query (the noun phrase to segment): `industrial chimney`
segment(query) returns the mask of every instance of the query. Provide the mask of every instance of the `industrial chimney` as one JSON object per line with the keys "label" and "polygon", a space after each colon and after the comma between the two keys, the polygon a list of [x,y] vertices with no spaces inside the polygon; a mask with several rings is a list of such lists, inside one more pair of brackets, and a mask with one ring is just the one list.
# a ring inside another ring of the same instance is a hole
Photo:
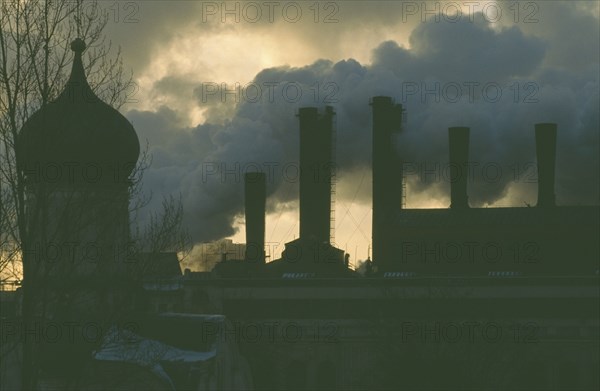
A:
{"label": "industrial chimney", "polygon": [[330,227],[331,189],[333,168],[332,153],[333,145],[332,141],[333,121],[334,112],[332,106],[327,106],[324,113],[320,116],[316,107],[299,108],[300,147],[300,239],[315,240],[319,243],[330,243]]}
{"label": "industrial chimney", "polygon": [[556,140],[557,134],[557,123],[539,123],[535,125],[535,133],[537,157],[538,183],[538,199],[536,207],[548,207],[555,206],[555,195],[554,191],[555,179]]}
{"label": "industrial chimney", "polygon": [[333,138],[334,132],[333,123],[334,109],[330,106],[326,106],[325,110],[321,115],[315,107],[302,107],[298,111],[300,136],[300,237],[286,244],[281,259],[269,263],[268,267],[272,270],[307,272],[326,275],[348,271],[344,263],[344,251],[332,246],[330,241],[332,184],[334,170],[333,151]]}
{"label": "industrial chimney", "polygon": [[470,128],[466,127],[449,127],[449,149],[450,171],[451,193],[451,203],[450,208],[468,208],[467,182],[468,174],[468,161],[469,139]]}
{"label": "industrial chimney", "polygon": [[371,103],[373,116],[372,162],[373,200],[372,240],[373,244],[373,261],[380,269],[384,267],[384,263],[392,260],[391,250],[388,250],[390,241],[386,239],[386,234],[392,231],[391,220],[395,213],[400,210],[402,199],[402,166],[394,151],[393,134],[401,130],[402,116],[403,112],[402,105],[394,103],[391,97],[383,96],[372,97]]}
{"label": "industrial chimney", "polygon": [[266,193],[266,187],[265,174],[261,172],[250,172],[245,174],[244,178],[245,190],[245,206],[246,228],[246,243],[245,260],[258,265],[264,264],[265,260],[264,244],[265,232],[265,215]]}

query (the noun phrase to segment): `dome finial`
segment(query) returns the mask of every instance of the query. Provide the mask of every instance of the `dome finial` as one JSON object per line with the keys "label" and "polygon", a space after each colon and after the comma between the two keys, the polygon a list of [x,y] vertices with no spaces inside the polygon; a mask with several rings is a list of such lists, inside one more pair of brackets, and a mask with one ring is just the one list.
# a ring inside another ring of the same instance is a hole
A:
{"label": "dome finial", "polygon": [[84,41],[80,38],[76,38],[76,39],[72,41],[71,46],[71,51],[72,49],[75,53],[80,54],[86,49],[86,45]]}

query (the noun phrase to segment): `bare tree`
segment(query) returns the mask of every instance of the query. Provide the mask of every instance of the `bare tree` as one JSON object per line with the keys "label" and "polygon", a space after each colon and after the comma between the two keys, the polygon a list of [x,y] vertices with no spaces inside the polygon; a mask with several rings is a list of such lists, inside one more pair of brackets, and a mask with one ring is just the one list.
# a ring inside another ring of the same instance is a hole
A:
{"label": "bare tree", "polygon": [[[39,252],[31,251],[40,242],[60,242],[88,231],[94,217],[93,212],[87,213],[85,208],[71,208],[70,206],[85,204],[92,197],[98,198],[94,192],[62,193],[55,188],[37,188],[32,192],[20,162],[22,152],[17,147],[20,130],[33,113],[51,103],[60,93],[65,85],[73,56],[70,46],[74,38],[81,38],[87,45],[83,62],[90,86],[98,97],[118,109],[128,100],[127,94],[132,84],[132,75],[124,72],[120,49],[114,49],[103,33],[109,18],[96,1],[59,1],[44,0],[40,1],[0,1],[0,280],[22,280],[22,297],[21,314],[23,325],[32,324],[37,317],[60,312],[57,308],[67,308],[90,297],[81,294],[73,295],[73,287],[61,290],[49,283],[56,274],[77,280],[78,272],[41,261]],[[139,244],[133,247],[138,251],[148,246],[140,243],[151,243],[151,251],[179,251],[186,248],[186,236],[181,227],[182,213],[181,203],[172,198],[163,202],[164,212],[153,216],[148,227],[137,231],[144,233],[133,238]],[[147,152],[143,152],[140,160],[130,176],[127,196],[131,210],[123,211],[130,216],[150,200],[141,193],[142,172],[151,164]],[[37,384],[39,349],[30,337],[22,345],[22,389],[35,389]],[[56,204],[57,196],[65,207],[53,210],[49,205]],[[96,230],[110,230],[109,220],[104,228],[93,225]],[[105,232],[96,232],[101,237]]]}

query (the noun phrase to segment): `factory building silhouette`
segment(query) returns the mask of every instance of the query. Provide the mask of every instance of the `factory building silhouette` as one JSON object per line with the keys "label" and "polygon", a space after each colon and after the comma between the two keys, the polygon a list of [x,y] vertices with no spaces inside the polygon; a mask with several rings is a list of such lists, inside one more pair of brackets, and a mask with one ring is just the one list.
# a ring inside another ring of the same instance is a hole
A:
{"label": "factory building silhouette", "polygon": [[[468,199],[469,147],[470,127],[448,127],[450,188],[450,207],[441,209],[407,209],[402,207],[402,159],[394,150],[393,134],[402,131],[403,105],[393,103],[392,97],[378,96],[371,100],[373,116],[373,266],[378,275],[393,272],[408,273],[413,276],[468,275],[594,275],[598,269],[599,244],[596,238],[599,226],[597,206],[557,206],[554,193],[557,125],[553,123],[537,123],[534,127],[538,165],[538,200],[535,207],[470,208]],[[299,272],[336,276],[357,276],[344,265],[344,252],[330,245],[332,166],[332,126],[333,108],[328,106],[321,115],[314,106],[299,109],[300,148],[300,238],[286,244],[281,259],[265,264],[264,273]],[[247,244],[263,243],[252,251],[264,255],[264,207],[266,195],[264,173],[248,173],[245,178]]]}
{"label": "factory building silhouette", "polygon": [[[224,313],[237,327],[236,341],[251,367],[254,384],[258,389],[493,389],[593,389],[599,386],[594,372],[599,362],[598,313],[599,206],[560,206],[555,203],[554,182],[557,124],[543,123],[533,126],[538,162],[538,200],[535,207],[470,208],[468,199],[469,127],[448,128],[451,205],[441,209],[403,209],[402,160],[394,151],[393,134],[402,131],[404,109],[390,97],[380,96],[371,99],[373,120],[373,259],[366,277],[347,267],[343,251],[332,247],[329,236],[330,224],[333,108],[304,107],[298,110],[300,141],[300,238],[287,243],[281,258],[264,264],[265,173],[248,173],[245,177],[246,242],[254,254],[260,254],[259,263],[251,257],[221,261],[211,272],[185,271],[182,290],[193,299],[186,303],[190,311]],[[495,331],[474,341],[467,338],[469,325]],[[306,330],[300,339],[286,333],[286,326]],[[273,322],[283,325],[279,331],[271,329]]]}
{"label": "factory building silhouette", "polygon": [[[539,178],[537,206],[519,208],[470,208],[468,198],[469,127],[448,128],[451,184],[450,208],[421,210],[403,208],[402,159],[393,148],[392,135],[402,131],[405,110],[390,97],[377,95],[370,100],[373,118],[373,260],[367,276],[350,269],[344,252],[331,242],[331,209],[334,172],[334,108],[301,107],[298,111],[300,139],[300,238],[287,243],[280,259],[266,262],[265,245],[266,182],[264,173],[247,173],[244,178],[246,226],[246,252],[241,259],[225,259],[208,272],[181,271],[175,254],[139,254],[127,265],[127,254],[118,254],[116,263],[104,258],[70,273],[39,269],[40,279],[29,280],[47,289],[33,299],[66,298],[39,315],[55,321],[72,320],[96,321],[108,327],[100,340],[54,343],[42,342],[41,379],[46,389],[63,389],[66,383],[80,389],[310,389],[598,389],[599,325],[598,258],[599,206],[557,206],[554,192],[555,150],[560,137],[556,124],[534,124]],[[118,112],[91,95],[80,60],[84,42],[77,41],[71,46],[76,53],[70,80],[57,101],[33,115],[21,131],[19,147],[26,158],[20,163],[33,193],[45,195],[45,231],[60,232],[64,220],[52,216],[73,216],[71,222],[83,216],[86,226],[67,231],[59,240],[95,240],[108,247],[128,240],[127,181],[95,184],[64,183],[54,186],[35,180],[35,166],[57,162],[87,162],[104,167],[121,179],[129,176],[140,149],[133,127]]]}

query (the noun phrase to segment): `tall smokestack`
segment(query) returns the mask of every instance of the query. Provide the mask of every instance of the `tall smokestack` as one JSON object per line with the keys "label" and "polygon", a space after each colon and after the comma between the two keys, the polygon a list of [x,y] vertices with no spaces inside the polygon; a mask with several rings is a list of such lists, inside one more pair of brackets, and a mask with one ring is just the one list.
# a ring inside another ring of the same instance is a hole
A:
{"label": "tall smokestack", "polygon": [[539,123],[535,125],[535,131],[537,158],[538,182],[538,198],[537,207],[555,206],[555,195],[554,191],[555,181],[556,138],[557,136],[557,123]]}
{"label": "tall smokestack", "polygon": [[400,209],[402,198],[402,168],[394,150],[393,133],[400,131],[402,119],[402,105],[394,103],[391,97],[378,96],[372,98],[371,102],[373,117],[373,150],[372,155],[373,205],[372,237],[373,245],[373,262],[381,268],[394,257],[388,249],[389,240],[386,239],[386,234],[392,231],[390,218]]}
{"label": "tall smokestack", "polygon": [[245,260],[257,264],[264,264],[265,260],[264,244],[265,232],[265,215],[266,193],[266,185],[265,174],[261,172],[251,172],[245,174],[244,178],[245,190],[245,206],[246,228],[246,245]]}
{"label": "tall smokestack", "polygon": [[333,167],[332,156],[332,136],[334,111],[332,107],[327,106],[324,114],[320,115],[316,107],[305,107],[299,109],[300,141],[300,239],[314,239],[320,243],[330,243],[331,180]]}
{"label": "tall smokestack", "polygon": [[467,182],[468,174],[468,163],[469,137],[470,129],[467,127],[449,127],[449,148],[451,195],[451,208],[468,208]]}

